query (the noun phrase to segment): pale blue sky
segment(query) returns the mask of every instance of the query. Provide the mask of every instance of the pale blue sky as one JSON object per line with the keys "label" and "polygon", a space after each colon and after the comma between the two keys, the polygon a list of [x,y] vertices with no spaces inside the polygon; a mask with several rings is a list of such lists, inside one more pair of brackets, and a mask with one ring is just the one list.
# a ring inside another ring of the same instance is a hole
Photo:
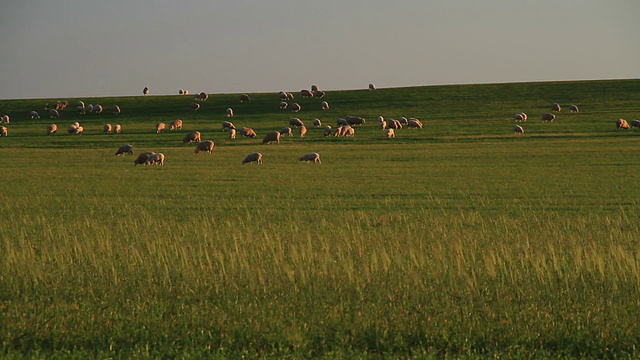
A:
{"label": "pale blue sky", "polygon": [[640,0],[394,0],[304,0],[7,0],[0,3],[0,99],[19,98],[55,98],[138,95],[148,85],[152,94],[176,94],[181,87],[193,93],[202,91],[213,93],[297,91],[316,83],[323,90],[366,88],[371,81],[381,88],[420,85],[564,80],[640,78]]}

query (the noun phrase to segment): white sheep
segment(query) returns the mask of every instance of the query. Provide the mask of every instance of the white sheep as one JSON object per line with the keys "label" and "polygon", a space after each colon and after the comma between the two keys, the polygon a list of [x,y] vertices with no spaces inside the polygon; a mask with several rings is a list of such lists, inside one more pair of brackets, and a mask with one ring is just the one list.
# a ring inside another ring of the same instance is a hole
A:
{"label": "white sheep", "polygon": [[321,127],[322,125],[321,120],[316,118],[315,117],[312,121],[312,125],[315,127]]}
{"label": "white sheep", "polygon": [[52,119],[56,119],[60,117],[60,115],[58,111],[54,109],[50,109],[49,112],[50,118]]}
{"label": "white sheep", "polygon": [[170,124],[170,130],[182,129],[183,123],[184,122],[180,119],[175,119],[177,120],[173,120]]}
{"label": "white sheep", "polygon": [[370,83],[368,87],[369,91],[377,90],[376,89],[376,88],[375,84],[371,83]]}
{"label": "white sheep", "polygon": [[94,108],[93,104],[89,104],[86,109],[87,112],[89,113],[93,112],[93,108]]}
{"label": "white sheep", "polygon": [[189,133],[185,135],[185,136],[183,139],[183,143],[200,142],[201,142],[201,133],[197,131],[193,131]]}
{"label": "white sheep", "polygon": [[192,102],[189,106],[190,109],[194,111],[196,111],[200,108],[200,104],[198,103]]}
{"label": "white sheep", "polygon": [[395,137],[395,133],[394,129],[390,128],[388,129],[386,129],[386,137],[389,138],[393,138]]}
{"label": "white sheep", "polygon": [[290,105],[287,102],[283,101],[281,102],[280,103],[280,109],[285,109]]}
{"label": "white sheep", "polygon": [[86,108],[83,106],[78,105],[76,109],[77,113],[77,114],[82,115],[86,114]]}
{"label": "white sheep", "polygon": [[222,129],[223,131],[229,129],[236,129],[235,125],[231,122],[229,121],[225,121],[223,122],[222,123]]}
{"label": "white sheep", "polygon": [[322,110],[326,110],[329,109],[329,103],[327,101],[323,101],[321,104],[321,106]]}
{"label": "white sheep", "polygon": [[243,165],[247,163],[256,162],[257,164],[261,164],[263,163],[262,159],[263,155],[262,154],[258,152],[253,152],[255,153],[248,154],[244,159],[242,162]]}
{"label": "white sheep", "polygon": [[136,166],[139,164],[146,164],[150,156],[154,154],[153,152],[145,152],[140,154],[139,154],[137,158],[134,161],[134,166]]}
{"label": "white sheep", "polygon": [[102,105],[97,104],[93,106],[93,112],[96,113],[102,113],[103,109]]}
{"label": "white sheep", "polygon": [[292,111],[293,112],[299,112],[301,109],[301,105],[297,103],[291,103],[289,107]]}
{"label": "white sheep", "polygon": [[636,127],[640,128],[640,120],[635,119],[630,121],[630,126],[632,127]]}
{"label": "white sheep", "polygon": [[227,107],[226,112],[227,117],[232,117],[234,116],[234,112],[232,108],[228,108]]}
{"label": "white sheep", "polygon": [[81,107],[83,108],[85,107],[85,103],[82,101],[78,101],[76,104],[77,107]]}
{"label": "white sheep", "polygon": [[251,100],[249,95],[247,94],[241,94],[240,97],[240,102],[250,102]]}
{"label": "white sheep", "polygon": [[113,132],[117,134],[121,133],[122,129],[122,126],[120,124],[116,124],[114,127],[114,128]]}
{"label": "white sheep", "polygon": [[572,104],[568,106],[568,108],[570,112],[575,113],[579,112],[579,110],[577,106],[573,104]]}
{"label": "white sheep", "polygon": [[304,137],[306,135],[307,131],[306,127],[304,125],[299,128],[299,133],[300,137]]}
{"label": "white sheep", "polygon": [[344,118],[346,121],[348,125],[353,126],[358,125],[362,125],[367,121],[363,118],[354,116],[345,116]]}
{"label": "white sheep", "polygon": [[555,118],[555,115],[551,113],[546,113],[542,115],[542,118],[543,122],[553,122]]}
{"label": "white sheep", "polygon": [[107,123],[107,124],[104,125],[103,130],[104,133],[111,133],[112,129],[112,125]]}
{"label": "white sheep", "polygon": [[278,131],[275,132],[267,133],[263,139],[263,144],[268,144],[274,142],[277,144],[279,144],[280,140],[280,132],[276,132]]}
{"label": "white sheep", "polygon": [[[5,123],[9,124],[10,122],[10,116],[6,114],[0,117],[0,125],[1,123]],[[33,117],[32,118],[33,120]]]}
{"label": "white sheep", "polygon": [[284,101],[289,100],[287,93],[283,91],[280,91],[279,94],[279,98]]}
{"label": "white sheep", "polygon": [[111,108],[111,112],[116,115],[120,114],[121,112],[121,108],[117,105],[113,105]]}
{"label": "white sheep", "polygon": [[417,128],[423,128],[423,125],[418,119],[414,118],[409,118],[408,120],[407,127],[410,128],[416,129]]}
{"label": "white sheep", "polygon": [[7,137],[8,135],[8,128],[4,126],[0,126],[0,137]]}
{"label": "white sheep", "polygon": [[55,124],[50,124],[47,128],[47,133],[48,135],[55,134],[57,132],[57,128],[58,130],[57,124],[53,123]]}
{"label": "white sheep", "polygon": [[311,90],[312,92],[319,91],[319,87],[317,85],[313,84],[311,86]]}
{"label": "white sheep", "polygon": [[128,144],[123,144],[125,145],[121,145],[117,150],[115,154],[117,156],[123,155],[123,157],[125,153],[132,155],[134,154],[132,145]]}
{"label": "white sheep", "polygon": [[257,135],[253,129],[248,127],[243,127],[238,130],[241,135],[245,137],[254,138],[256,138]]}
{"label": "white sheep", "polygon": [[304,89],[302,90],[301,91],[301,96],[304,98],[313,97],[313,93],[310,90]]}
{"label": "white sheep", "polygon": [[[40,119],[40,117],[37,111],[31,111],[30,114],[31,119]],[[5,116],[7,116],[6,114]]]}
{"label": "white sheep", "polygon": [[166,128],[166,127],[165,123],[161,122],[156,124],[156,133],[158,134]]}
{"label": "white sheep", "polygon": [[308,162],[321,163],[320,156],[319,154],[315,152],[311,152],[304,155],[299,158],[300,161]]}
{"label": "white sheep", "polygon": [[513,130],[515,134],[523,134],[524,132],[524,130],[522,126],[516,124],[513,126]]}
{"label": "white sheep", "polygon": [[331,135],[332,131],[332,130],[331,126],[326,126],[324,129],[324,136],[326,137]]}
{"label": "white sheep", "polygon": [[293,117],[295,118],[290,118],[289,123],[291,126],[295,127],[304,126],[304,123],[298,118]]}
{"label": "white sheep", "polygon": [[208,94],[204,92],[201,92],[195,96],[195,100],[198,101],[206,101],[208,98]]}
{"label": "white sheep", "polygon": [[629,124],[628,123],[625,119],[621,118],[620,118],[616,121],[616,125],[617,129],[622,129],[629,130],[630,128]]}
{"label": "white sheep", "polygon": [[313,91],[313,96],[317,98],[321,99],[325,96],[325,92],[320,90],[315,90],[317,91]]}
{"label": "white sheep", "polygon": [[155,153],[151,155],[150,155],[145,163],[145,165],[156,165],[163,166],[165,161],[165,155],[162,153]]}
{"label": "white sheep", "polygon": [[204,152],[211,154],[215,146],[214,142],[210,140],[207,140],[200,142],[196,145],[195,152],[197,154]]}
{"label": "white sheep", "polygon": [[236,130],[234,129],[230,129],[229,134],[229,138],[231,139],[235,139],[236,137]]}
{"label": "white sheep", "polygon": [[553,103],[550,108],[551,108],[551,111],[560,112],[561,110],[561,106],[557,103]]}
{"label": "white sheep", "polygon": [[519,113],[514,115],[514,118],[516,122],[526,122],[527,120],[527,114],[525,113]]}
{"label": "white sheep", "polygon": [[279,132],[281,135],[282,136],[287,135],[291,137],[293,135],[291,127],[284,127],[286,128],[282,128]]}
{"label": "white sheep", "polygon": [[149,89],[148,87],[144,87],[143,90],[143,95],[148,95],[149,93]]}

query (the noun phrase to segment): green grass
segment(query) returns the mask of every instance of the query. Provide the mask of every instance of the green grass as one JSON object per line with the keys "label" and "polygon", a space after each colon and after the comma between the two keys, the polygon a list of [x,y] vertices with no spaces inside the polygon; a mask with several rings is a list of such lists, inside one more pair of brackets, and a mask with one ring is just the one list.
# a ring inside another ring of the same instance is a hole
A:
{"label": "green grass", "polygon": [[[62,111],[58,135],[45,135],[50,119],[30,120],[28,112],[60,99],[0,100],[0,114],[10,114],[9,136],[0,138],[0,214],[2,221],[0,239],[0,358],[228,358],[291,357],[461,358],[492,357],[523,358],[633,358],[638,357],[640,294],[638,129],[619,131],[614,120],[640,118],[640,80],[605,81],[439,86],[358,91],[328,91],[326,97],[332,108],[321,112],[318,99],[297,99],[304,109],[296,115],[308,124],[315,117],[334,127],[336,118],[349,114],[368,119],[352,139],[324,138],[321,129],[310,128],[306,138],[287,137],[278,145],[262,145],[262,135],[287,125],[292,113],[278,109],[277,93],[251,94],[252,101],[241,105],[236,94],[213,94],[197,113],[187,110],[192,96],[162,96],[65,100],[122,106],[123,114],[73,114],[72,106]],[[399,129],[395,139],[386,139],[375,121],[379,117],[415,116],[426,125],[422,130]],[[114,157],[118,145],[132,143],[135,152],[162,151],[167,157],[165,167],[133,166],[133,156]],[[255,128],[259,138],[228,140],[220,125],[229,106],[235,108],[234,124]],[[193,146],[182,144],[182,136],[195,129],[217,144],[212,154],[194,155]],[[581,113],[560,112],[552,125],[539,120],[552,102],[579,105]],[[180,118],[186,123],[183,130],[154,134],[155,123]],[[527,112],[524,135],[513,135],[513,113]],[[245,155],[258,150],[264,154],[264,165],[240,165]],[[296,159],[311,150],[321,153],[322,164],[303,164]],[[68,135],[65,128],[76,120],[86,128],[83,136]],[[101,134],[106,122],[123,124],[123,134]]]}

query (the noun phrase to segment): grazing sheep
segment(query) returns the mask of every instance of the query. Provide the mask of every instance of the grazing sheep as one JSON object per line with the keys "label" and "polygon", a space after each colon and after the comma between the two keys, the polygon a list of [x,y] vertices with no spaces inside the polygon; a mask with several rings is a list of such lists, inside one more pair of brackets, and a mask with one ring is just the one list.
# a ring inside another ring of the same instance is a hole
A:
{"label": "grazing sheep", "polygon": [[316,118],[315,117],[312,121],[312,125],[315,127],[321,127],[322,125],[321,120]]}
{"label": "grazing sheep", "polygon": [[234,116],[234,112],[232,108],[227,108],[226,110],[226,114],[228,117],[232,117]]}
{"label": "grazing sheep", "polygon": [[183,138],[183,143],[200,142],[201,140],[201,133],[197,131],[193,131],[189,133]]}
{"label": "grazing sheep", "polygon": [[82,115],[86,114],[86,108],[83,106],[77,106],[76,111],[77,109],[77,114]]}
{"label": "grazing sheep", "polygon": [[128,144],[124,144],[126,145],[121,145],[117,150],[115,154],[117,156],[123,155],[123,157],[125,153],[132,155],[134,154],[132,145]]}
{"label": "grazing sheep", "polygon": [[87,112],[89,113],[93,112],[93,104],[89,104],[86,109]]}
{"label": "grazing sheep", "polygon": [[192,102],[189,106],[190,109],[194,111],[196,111],[200,108],[200,104],[198,103]]}
{"label": "grazing sheep", "polygon": [[630,128],[629,124],[628,123],[625,119],[619,118],[616,123],[617,130],[618,129],[622,129],[629,130]]}
{"label": "grazing sheep", "polygon": [[313,97],[313,93],[309,90],[304,89],[302,90],[301,91],[301,96],[304,98]]}
{"label": "grazing sheep", "polygon": [[103,109],[102,105],[97,104],[93,106],[93,112],[96,113],[102,113]]}
{"label": "grazing sheep", "polygon": [[555,115],[551,113],[546,113],[542,115],[542,118],[543,122],[553,122],[555,118]]}
{"label": "grazing sheep", "polygon": [[214,142],[210,140],[207,140],[200,142],[196,145],[195,149],[195,153],[198,154],[202,152],[207,152],[211,154],[215,146]]}
{"label": "grazing sheep", "polygon": [[570,112],[575,113],[579,112],[579,110],[577,106],[573,104],[572,104],[568,106],[568,108]]}
{"label": "grazing sheep", "polygon": [[242,103],[246,102],[250,102],[251,100],[249,95],[247,94],[241,94],[240,97],[240,102]]}
{"label": "grazing sheep", "polygon": [[223,131],[229,129],[236,129],[235,125],[231,122],[227,121],[223,121],[225,122],[222,122],[222,129]]}
{"label": "grazing sheep", "polygon": [[286,128],[282,128],[279,132],[281,135],[282,136],[287,135],[291,137],[293,135],[291,127],[284,127]]}
{"label": "grazing sheep", "polygon": [[279,98],[284,101],[289,100],[287,93],[283,91],[280,91],[279,94]]}
{"label": "grazing sheep", "polygon": [[408,125],[408,119],[405,117],[401,117],[397,119],[399,120],[398,121],[404,126]]}
{"label": "grazing sheep", "polygon": [[53,123],[55,124],[50,124],[47,128],[47,133],[48,135],[55,134],[57,132],[57,128],[58,130],[57,124]]}
{"label": "grazing sheep", "polygon": [[103,128],[103,132],[106,133],[111,133],[112,129],[112,125],[110,124],[105,124]]}
{"label": "grazing sheep", "polygon": [[301,126],[299,129],[299,133],[300,137],[304,137],[306,134],[307,130],[305,126]]}
{"label": "grazing sheep", "polygon": [[553,103],[550,108],[552,112],[553,111],[556,112],[560,112],[561,110],[561,106],[557,103]]}
{"label": "grazing sheep", "polygon": [[5,123],[10,123],[10,119],[9,115],[6,115],[6,114],[0,117],[0,124]]}
{"label": "grazing sheep", "polygon": [[69,126],[68,131],[69,134],[79,134],[78,129],[81,127],[80,124],[77,122]]}
{"label": "grazing sheep", "polygon": [[257,164],[261,164],[263,163],[262,158],[262,154],[258,152],[254,152],[246,156],[242,162],[243,165],[247,163],[256,162]]}
{"label": "grazing sheep", "polygon": [[308,162],[321,163],[320,156],[319,154],[315,152],[311,152],[304,155],[299,158],[300,161]]}
{"label": "grazing sheep", "polygon": [[117,134],[121,133],[122,129],[122,126],[120,124],[116,124],[114,128],[114,131],[113,132]]}
{"label": "grazing sheep", "polygon": [[68,101],[57,101],[55,107],[56,110],[61,110],[65,109],[68,105]]}
{"label": "grazing sheep", "polygon": [[292,103],[291,105],[290,103],[290,108],[292,111],[293,112],[297,112],[301,110],[301,105],[300,105],[297,103]]}
{"label": "grazing sheep", "polygon": [[163,166],[165,161],[165,155],[162,153],[154,153],[150,155],[145,163],[145,165],[156,165]]}
{"label": "grazing sheep", "polygon": [[287,108],[289,104],[287,102],[283,101],[281,102],[280,103],[280,109],[285,109]]}
{"label": "grazing sheep", "polygon": [[292,93],[288,92],[286,93],[287,99],[288,100],[294,100],[294,95]]}
{"label": "grazing sheep", "polygon": [[408,119],[407,127],[410,128],[416,129],[417,128],[423,128],[423,124],[417,119],[415,118],[412,118]]}
{"label": "grazing sheep", "polygon": [[115,115],[117,115],[121,113],[121,108],[117,105],[113,105],[111,108],[111,112]]}
{"label": "grazing sheep", "polygon": [[8,128],[4,126],[0,126],[0,137],[7,137],[8,135]]}
{"label": "grazing sheep", "polygon": [[319,91],[319,87],[317,85],[313,84],[311,86],[311,90],[312,92]]}
{"label": "grazing sheep", "polygon": [[274,142],[277,144],[279,144],[280,140],[280,132],[271,132],[267,134],[266,134],[264,138],[263,139],[263,144],[268,144]]}
{"label": "grazing sheep", "polygon": [[248,127],[244,127],[238,130],[242,136],[246,137],[255,138],[257,135],[254,130]]}
{"label": "grazing sheep", "polygon": [[343,132],[344,132],[346,126],[348,126],[349,125],[344,125],[335,129],[334,133],[334,137],[339,137],[343,136]]}
{"label": "grazing sheep", "polygon": [[400,129],[403,127],[400,121],[395,119],[387,119],[386,122],[387,123],[386,127],[389,128],[396,129]]}
{"label": "grazing sheep", "polygon": [[166,126],[165,123],[161,122],[156,124],[156,132],[158,135],[161,131],[165,130]]}
{"label": "grazing sheep", "polygon": [[81,107],[83,108],[85,107],[85,103],[82,101],[78,101],[76,104],[77,107]]}
{"label": "grazing sheep", "polygon": [[354,126],[355,125],[362,125],[367,121],[363,118],[354,116],[345,116],[344,120],[345,119],[348,125]]}
{"label": "grazing sheep", "polygon": [[289,123],[291,126],[295,127],[304,126],[304,123],[298,118],[293,117],[295,118],[290,118]]}
{"label": "grazing sheep", "polygon": [[149,93],[149,89],[148,87],[144,87],[143,90],[143,95],[148,95]]}
{"label": "grazing sheep", "polygon": [[332,130],[331,126],[326,126],[324,129],[324,136],[326,137],[331,135]]}
{"label": "grazing sheep", "polygon": [[515,124],[517,125],[514,125],[513,129],[514,133],[518,134],[522,134],[524,133],[524,129],[519,125]]}
{"label": "grazing sheep", "polygon": [[355,133],[355,129],[350,126],[346,125],[348,126],[343,126],[342,135],[344,137],[353,137]]}
{"label": "grazing sheep", "polygon": [[[33,111],[31,111],[30,114],[31,119],[40,119],[40,117],[38,113],[39,112]],[[4,115],[3,117],[7,117],[8,119],[8,115]]]}
{"label": "grazing sheep", "polygon": [[375,84],[371,83],[370,83],[368,87],[369,91],[377,90],[376,89],[376,88]]}
{"label": "grazing sheep", "polygon": [[198,101],[206,101],[208,98],[208,94],[204,92],[201,92],[195,96],[195,100]]}
{"label": "grazing sheep", "polygon": [[526,122],[527,120],[527,114],[525,113],[519,113],[514,115],[514,118],[516,122]]}
{"label": "grazing sheep", "polygon": [[339,126],[349,125],[348,124],[348,123],[346,119],[344,118],[338,118],[336,121],[336,125]]}
{"label": "grazing sheep", "polygon": [[321,99],[325,96],[325,92],[324,91],[316,90],[314,91],[313,92],[313,96]]}
{"label": "grazing sheep", "polygon": [[229,134],[229,139],[235,139],[236,137],[236,130],[234,129],[230,129]]}
{"label": "grazing sheep", "polygon": [[640,128],[640,120],[637,120],[635,119],[630,121],[630,126],[632,127],[636,127]]}
{"label": "grazing sheep", "polygon": [[146,164],[147,161],[152,154],[155,154],[152,152],[146,152],[139,154],[137,158],[134,161],[134,166],[138,165],[139,164]]}
{"label": "grazing sheep", "polygon": [[390,128],[386,130],[386,137],[389,138],[393,138],[395,137],[395,133],[394,129]]}
{"label": "grazing sheep", "polygon": [[173,120],[170,124],[170,130],[182,129],[183,123],[184,122],[180,119],[175,119],[177,120]]}
{"label": "grazing sheep", "polygon": [[322,110],[326,110],[329,109],[329,103],[327,101],[323,101],[321,104],[321,106]]}
{"label": "grazing sheep", "polygon": [[56,119],[60,117],[60,115],[58,111],[54,109],[50,109],[49,112],[50,118],[52,119]]}

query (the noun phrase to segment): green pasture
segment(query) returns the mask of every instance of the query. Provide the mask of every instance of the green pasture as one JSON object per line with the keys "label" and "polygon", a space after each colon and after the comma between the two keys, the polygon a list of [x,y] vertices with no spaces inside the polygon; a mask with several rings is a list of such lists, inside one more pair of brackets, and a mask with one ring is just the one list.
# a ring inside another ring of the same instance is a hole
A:
{"label": "green pasture", "polygon": [[[298,90],[290,89],[303,109],[298,113],[279,109],[278,93],[251,93],[250,103],[240,103],[238,94],[211,94],[198,111],[188,110],[194,96],[143,96],[99,98],[0,100],[0,115],[9,114],[8,137],[0,137],[0,358],[462,358],[638,358],[640,338],[640,129],[617,130],[616,118],[640,119],[640,80],[589,81],[437,86],[341,91],[324,90],[331,109],[321,111],[319,98],[300,98]],[[335,128],[337,118],[348,114],[368,119],[351,138],[323,137],[323,129],[310,126],[314,117]],[[263,134],[285,127],[294,115],[308,124],[307,137],[284,137],[278,145],[262,145]],[[386,139],[375,118],[417,117],[425,126],[421,129],[398,129],[394,139]],[[183,136],[194,129],[216,144],[213,154],[194,154],[194,144],[182,144]],[[259,137],[229,139],[220,124],[226,120],[255,129]],[[165,166],[133,166],[134,157],[145,151],[164,152]],[[103,114],[76,114],[76,101],[104,105]],[[69,100],[59,119],[49,119],[44,103]],[[155,134],[155,123],[183,119],[184,129]],[[565,107],[552,123],[543,123],[540,117],[554,101]],[[524,135],[513,134],[514,113],[527,112]],[[321,155],[322,164],[299,162],[298,157],[313,150]],[[264,164],[240,164],[245,156],[256,151],[263,153]],[[135,156],[115,157],[117,147],[133,144]],[[122,134],[103,134],[104,123],[122,124]],[[76,121],[84,125],[84,135],[68,135],[66,128]],[[55,121],[59,133],[47,136],[46,127]],[[119,116],[107,112],[114,103],[123,109]],[[568,104],[577,104],[580,113],[567,112]],[[39,111],[41,119],[29,119],[30,110]],[[227,119],[225,108],[232,107],[236,116]]]}

